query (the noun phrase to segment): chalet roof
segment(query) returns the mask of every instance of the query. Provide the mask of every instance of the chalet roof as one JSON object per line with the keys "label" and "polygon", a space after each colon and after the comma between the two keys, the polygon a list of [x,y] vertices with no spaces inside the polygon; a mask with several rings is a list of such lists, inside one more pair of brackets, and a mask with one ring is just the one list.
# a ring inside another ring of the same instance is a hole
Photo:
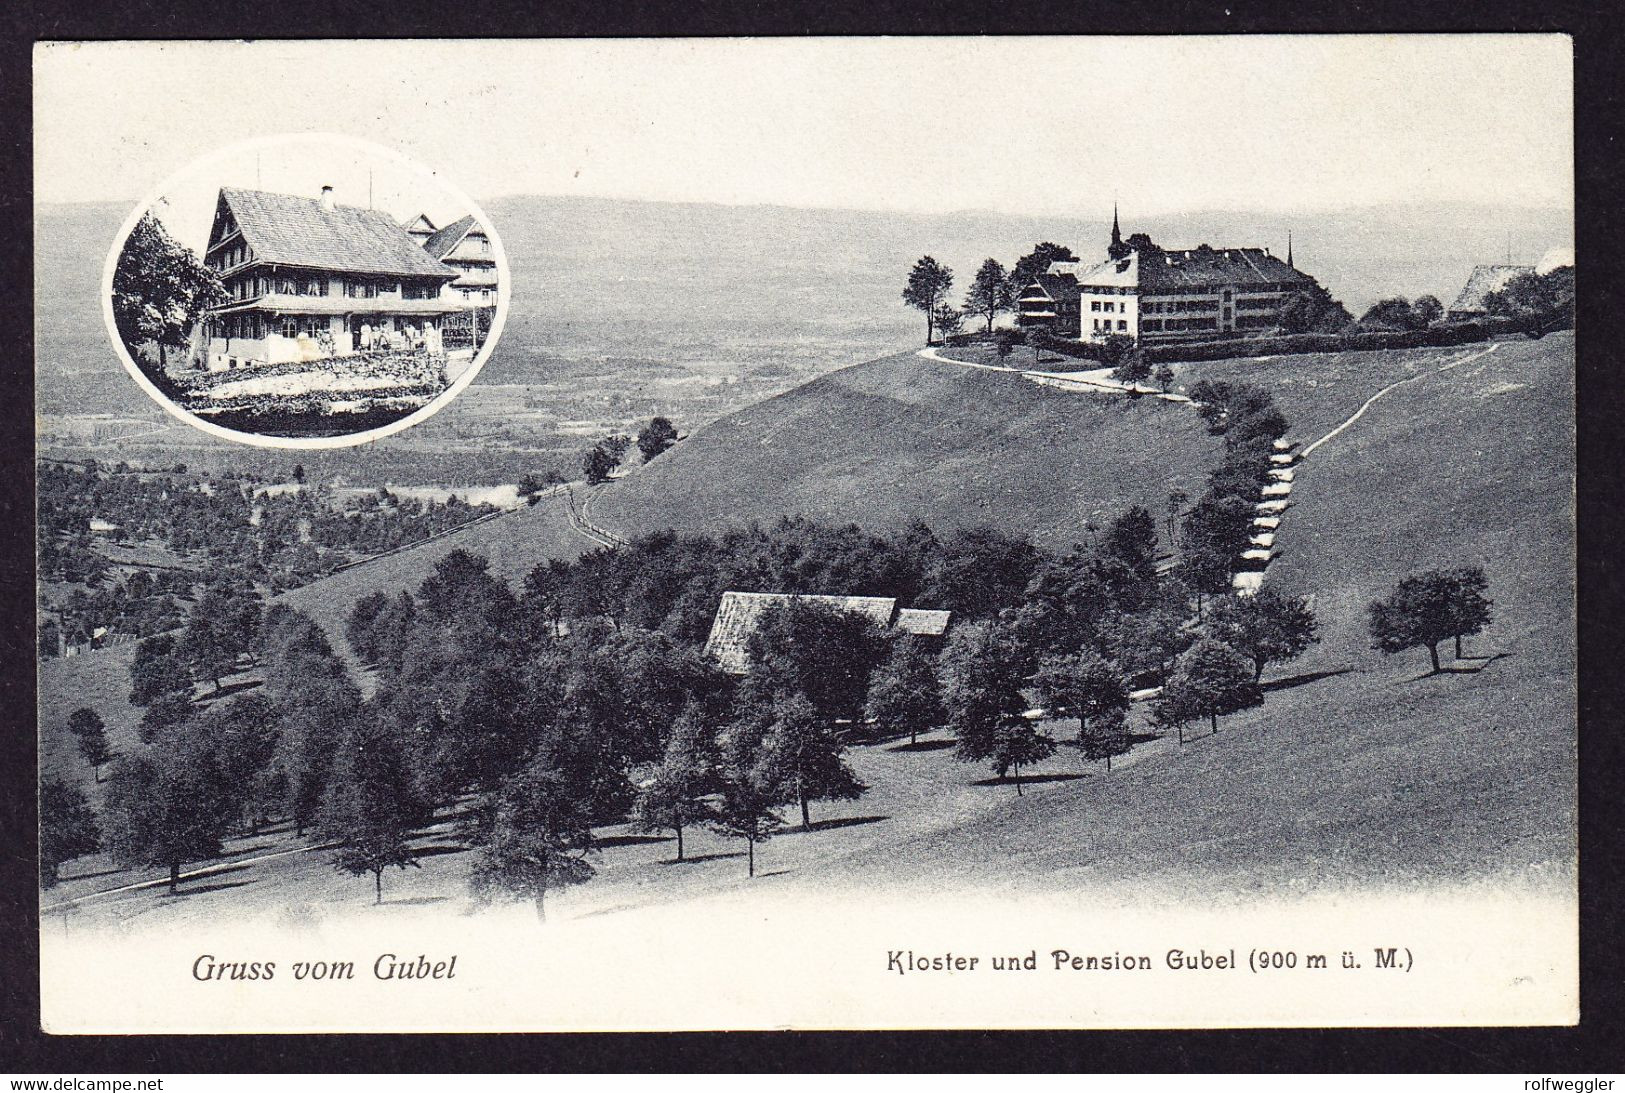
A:
{"label": "chalet roof", "polygon": [[453,279],[457,274],[430,255],[385,212],[335,204],[326,208],[320,201],[286,194],[222,187],[219,199],[229,210],[258,262],[343,272]]}
{"label": "chalet roof", "polygon": [[1479,265],[1475,267],[1466,284],[1448,311],[1453,312],[1482,312],[1486,310],[1486,298],[1490,293],[1501,289],[1517,275],[1535,272],[1534,266],[1500,264],[1496,265]]}
{"label": "chalet roof", "polygon": [[425,214],[421,212],[402,222],[403,229],[415,237],[426,237],[434,233],[437,229],[433,221]]}
{"label": "chalet roof", "polygon": [[423,249],[436,259],[442,259],[458,245],[476,223],[475,218],[470,214],[440,229],[423,241]]}
{"label": "chalet roof", "polygon": [[1077,278],[1070,274],[1039,273],[1035,275],[1034,282],[1050,299],[1058,303],[1077,300],[1079,293],[1079,283]]}
{"label": "chalet roof", "polygon": [[729,673],[743,675],[750,669],[748,643],[766,612],[795,602],[863,615],[880,628],[925,635],[939,635],[946,632],[951,614],[945,611],[899,610],[894,597],[811,595],[725,591],[704,650]]}

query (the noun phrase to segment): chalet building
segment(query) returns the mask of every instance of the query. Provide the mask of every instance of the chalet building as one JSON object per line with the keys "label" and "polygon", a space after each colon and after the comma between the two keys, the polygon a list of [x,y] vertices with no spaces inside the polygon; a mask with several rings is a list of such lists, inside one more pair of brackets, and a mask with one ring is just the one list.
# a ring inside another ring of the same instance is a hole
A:
{"label": "chalet building", "polygon": [[[494,251],[487,231],[471,214],[421,238],[421,245],[432,256],[457,272],[458,276],[445,290],[446,297],[459,302],[466,308],[491,307],[496,304],[498,281]],[[415,236],[422,226],[430,224],[427,217],[420,214],[406,229]]]}
{"label": "chalet building", "polygon": [[1115,210],[1107,259],[1089,265],[1081,261],[1055,262],[1023,290],[1018,298],[1017,318],[1020,325],[1047,325],[1064,337],[1102,339],[1114,333],[1149,342],[1263,333],[1274,328],[1282,305],[1293,296],[1313,288],[1317,282],[1294,268],[1290,243],[1286,260],[1273,257],[1266,248],[1215,248],[1207,244],[1184,250],[1162,248],[1140,233],[1123,240]]}
{"label": "chalet building", "polygon": [[204,262],[221,275],[231,299],[205,316],[196,355],[210,369],[343,357],[360,352],[421,350],[439,355],[442,322],[461,307],[443,296],[444,287],[458,278],[459,272],[434,258],[385,212],[336,204],[330,187],[323,187],[320,199],[224,187],[219,195]]}
{"label": "chalet building", "polygon": [[1490,293],[1501,290],[1514,278],[1523,274],[1533,274],[1537,268],[1533,266],[1508,264],[1482,264],[1475,267],[1463,289],[1446,311],[1446,319],[1453,322],[1483,318],[1488,314],[1486,299]]}
{"label": "chalet building", "polygon": [[951,612],[900,608],[894,598],[884,597],[786,594],[727,591],[723,595],[704,650],[729,674],[745,675],[749,668],[749,641],[766,612],[796,602],[859,614],[869,619],[879,630],[916,636],[937,642],[945,638],[951,619]]}

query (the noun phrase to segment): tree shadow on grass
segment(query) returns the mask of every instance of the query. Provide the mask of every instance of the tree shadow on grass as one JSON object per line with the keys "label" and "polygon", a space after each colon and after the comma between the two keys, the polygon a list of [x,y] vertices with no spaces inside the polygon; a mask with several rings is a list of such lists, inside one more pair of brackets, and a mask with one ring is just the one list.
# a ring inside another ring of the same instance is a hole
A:
{"label": "tree shadow on grass", "polygon": [[424,858],[463,853],[469,852],[469,847],[453,844],[435,844],[412,850],[412,854],[419,858]]}
{"label": "tree shadow on grass", "polygon": [[201,696],[197,700],[200,704],[207,705],[232,696],[241,692],[262,686],[262,681],[257,679],[250,679],[226,684],[216,692],[212,690]]}
{"label": "tree shadow on grass", "polygon": [[[1077,780],[1088,776],[1080,773],[1047,773],[1045,774],[1031,775],[1023,774],[1019,780],[1023,788],[1039,784]],[[1016,781],[1013,777],[1003,778],[991,777],[969,783],[974,786],[985,787],[997,786],[1014,788]]]}
{"label": "tree shadow on grass", "polygon": [[594,844],[599,848],[673,842],[674,838],[658,835],[618,835],[595,839]]}
{"label": "tree shadow on grass", "polygon": [[954,740],[923,740],[913,743],[906,743],[895,745],[886,749],[888,752],[907,753],[929,752],[947,749],[954,746]]}
{"label": "tree shadow on grass", "polygon": [[689,855],[680,861],[675,859],[667,860],[658,863],[664,866],[684,866],[718,860],[746,857],[746,852],[742,851],[735,852],[718,852],[702,855]]}
{"label": "tree shadow on grass", "polygon": [[1462,666],[1459,662],[1443,666],[1436,672],[1430,670],[1405,681],[1411,683],[1423,681],[1433,678],[1454,675],[1467,675],[1476,674],[1483,671],[1496,661],[1515,655],[1507,652],[1499,652],[1487,657],[1464,657],[1463,660],[1472,660],[1478,662],[1471,666]]}
{"label": "tree shadow on grass", "polygon": [[286,849],[282,845],[276,842],[263,842],[250,846],[230,848],[227,852],[231,855],[248,855],[278,849]]}
{"label": "tree shadow on grass", "polygon": [[422,896],[403,899],[384,899],[382,906],[407,906],[428,905],[446,902],[449,897],[442,895],[435,896]]}
{"label": "tree shadow on grass", "polygon": [[179,890],[174,893],[165,892],[165,896],[172,895],[177,898],[193,896],[243,886],[254,883],[252,880],[238,880],[212,884],[208,884],[189,887],[183,881]]}
{"label": "tree shadow on grass", "polygon": [[110,868],[99,871],[69,876],[63,876],[59,878],[59,883],[66,883],[85,880],[97,879],[123,872],[124,870],[117,868]]}
{"label": "tree shadow on grass", "polygon": [[1350,673],[1354,670],[1349,667],[1343,667],[1338,669],[1304,673],[1262,683],[1260,688],[1267,693],[1303,685],[1323,679]]}
{"label": "tree shadow on grass", "polygon": [[890,819],[889,816],[870,815],[854,817],[834,818],[813,821],[810,828],[806,832],[798,825],[788,829],[783,833],[788,834],[815,833],[821,831],[882,822]]}
{"label": "tree shadow on grass", "polygon": [[788,869],[780,869],[764,872],[758,872],[755,879],[762,879],[776,876],[785,875],[791,871]]}

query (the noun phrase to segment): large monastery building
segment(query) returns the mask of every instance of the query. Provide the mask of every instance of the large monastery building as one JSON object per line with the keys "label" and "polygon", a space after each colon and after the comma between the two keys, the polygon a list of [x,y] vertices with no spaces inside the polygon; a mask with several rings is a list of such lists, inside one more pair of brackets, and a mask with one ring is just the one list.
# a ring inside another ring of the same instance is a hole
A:
{"label": "large monastery building", "polygon": [[1123,240],[1116,212],[1106,259],[1097,263],[1055,262],[1019,293],[1017,319],[1022,326],[1046,325],[1062,336],[1098,340],[1115,333],[1151,342],[1267,332],[1275,328],[1281,307],[1292,297],[1317,287],[1313,278],[1295,269],[1289,244],[1286,260],[1272,256],[1267,248],[1247,247],[1216,248],[1205,243],[1190,249],[1165,249],[1140,233]]}

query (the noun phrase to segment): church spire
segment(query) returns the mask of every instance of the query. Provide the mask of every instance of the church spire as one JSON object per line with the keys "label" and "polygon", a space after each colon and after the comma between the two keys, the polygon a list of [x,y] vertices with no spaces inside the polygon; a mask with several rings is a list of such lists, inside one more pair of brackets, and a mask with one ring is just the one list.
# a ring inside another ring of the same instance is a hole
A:
{"label": "church spire", "polygon": [[1121,236],[1117,204],[1114,200],[1114,207],[1111,240],[1108,250],[1109,256],[1113,259],[1121,259],[1129,253],[1129,249],[1123,242]]}
{"label": "church spire", "polygon": [[1292,234],[1289,229],[1288,238],[1287,264],[1289,268],[1296,269],[1293,262],[1292,239]]}

